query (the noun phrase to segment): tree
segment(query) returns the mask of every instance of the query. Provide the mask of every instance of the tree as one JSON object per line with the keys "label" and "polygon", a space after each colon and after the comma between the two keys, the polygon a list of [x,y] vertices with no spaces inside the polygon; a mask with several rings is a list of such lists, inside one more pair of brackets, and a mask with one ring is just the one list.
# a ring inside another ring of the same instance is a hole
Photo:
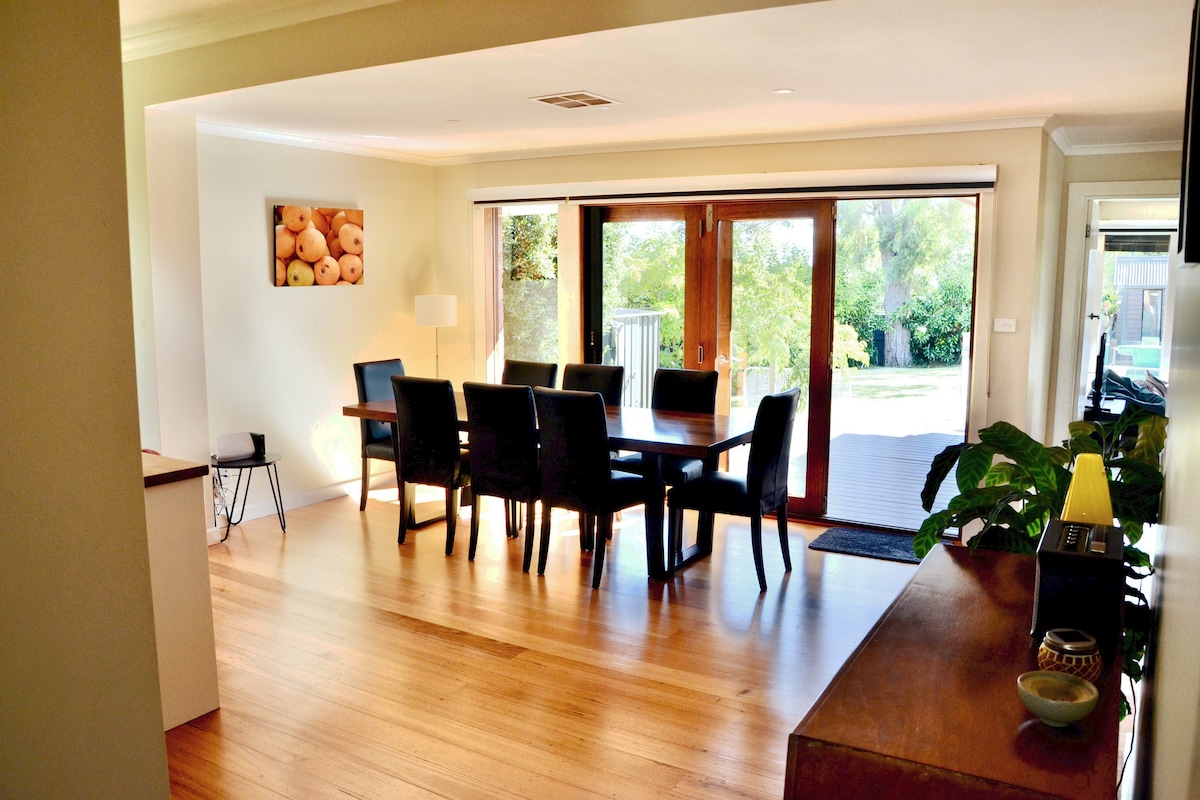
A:
{"label": "tree", "polygon": [[557,252],[557,213],[539,213],[534,214],[506,214],[502,217],[501,232],[503,253],[501,290],[503,303],[505,356],[512,359],[535,361],[558,361],[557,315],[558,275]]}
{"label": "tree", "polygon": [[616,311],[622,309],[640,309],[663,312],[659,319],[659,366],[677,368],[683,366],[684,254],[684,227],[682,222],[666,221],[604,223],[603,228],[604,245],[603,314],[606,328],[611,326]]}
{"label": "tree", "polygon": [[[732,377],[737,381],[743,377],[745,367],[768,367],[775,378],[775,390],[807,385],[811,352],[810,328],[812,295],[811,223],[786,220],[746,220],[734,224],[731,356],[743,369],[734,369]],[[741,392],[741,386],[736,384],[731,388],[736,395]]]}
{"label": "tree", "polygon": [[[881,198],[838,202],[837,289],[835,313],[838,319],[853,325],[865,339],[876,329],[884,332],[883,366],[905,367],[914,364],[913,337],[919,324],[927,327],[919,332],[919,349],[928,349],[925,342],[936,341],[939,355],[958,350],[943,343],[947,337],[961,336],[968,323],[961,323],[962,315],[943,314],[928,307],[940,297],[969,319],[969,303],[963,303],[963,287],[969,291],[974,265],[974,202],[958,198]],[[949,326],[930,331],[928,320]],[[864,329],[860,325],[879,326]]]}

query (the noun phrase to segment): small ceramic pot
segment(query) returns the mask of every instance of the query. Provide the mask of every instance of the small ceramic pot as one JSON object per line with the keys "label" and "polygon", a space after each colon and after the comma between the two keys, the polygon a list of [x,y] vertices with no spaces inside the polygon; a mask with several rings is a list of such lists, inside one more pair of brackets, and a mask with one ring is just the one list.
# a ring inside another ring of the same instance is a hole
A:
{"label": "small ceramic pot", "polygon": [[1058,628],[1047,631],[1039,648],[1037,660],[1040,670],[1058,672],[1073,675],[1094,683],[1101,673],[1103,666],[1095,638],[1087,633],[1073,629]]}

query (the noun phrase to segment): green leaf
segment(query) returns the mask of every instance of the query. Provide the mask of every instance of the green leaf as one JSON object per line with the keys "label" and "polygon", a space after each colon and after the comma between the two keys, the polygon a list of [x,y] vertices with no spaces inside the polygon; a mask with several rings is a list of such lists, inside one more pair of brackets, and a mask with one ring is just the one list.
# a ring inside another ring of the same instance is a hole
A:
{"label": "green leaf", "polygon": [[923,509],[927,512],[931,510],[937,494],[946,477],[954,467],[963,451],[972,446],[966,443],[949,445],[934,458],[927,474],[925,483],[920,494]]}
{"label": "green leaf", "polygon": [[946,528],[953,524],[956,515],[948,509],[931,515],[923,522],[913,540],[913,551],[919,558],[923,558],[941,539]]}
{"label": "green leaf", "polygon": [[995,453],[991,448],[980,444],[968,445],[962,450],[958,465],[957,482],[960,492],[979,486],[991,469]]}
{"label": "green leaf", "polygon": [[1152,565],[1150,557],[1147,553],[1133,546],[1127,545],[1123,547],[1123,557],[1126,564],[1132,567],[1139,568],[1148,568]]}
{"label": "green leaf", "polygon": [[1165,446],[1166,433],[1168,418],[1155,415],[1150,415],[1138,425],[1138,433],[1136,441],[1130,453],[1130,457],[1148,463],[1158,465],[1160,455]]}
{"label": "green leaf", "polygon": [[979,434],[981,442],[993,447],[997,452],[1009,458],[1028,473],[1039,492],[1053,494],[1057,491],[1058,476],[1047,453],[1047,448],[1011,424],[1001,421],[981,430]]}

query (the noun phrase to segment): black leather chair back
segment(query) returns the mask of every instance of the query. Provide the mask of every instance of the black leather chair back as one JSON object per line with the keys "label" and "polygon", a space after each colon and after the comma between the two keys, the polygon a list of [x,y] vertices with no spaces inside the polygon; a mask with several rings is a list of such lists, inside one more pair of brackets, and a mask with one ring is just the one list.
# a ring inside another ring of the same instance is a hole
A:
{"label": "black leather chair back", "polygon": [[536,387],[554,388],[556,383],[558,364],[552,363],[505,360],[500,383],[510,385],[521,385]]}
{"label": "black leather chair back", "polygon": [[[393,394],[391,375],[405,375],[402,359],[397,358],[353,364],[359,403],[375,401],[392,400]],[[390,449],[391,443],[391,427],[388,423],[363,419],[361,423],[363,457],[368,457],[367,448],[373,444],[386,444]]]}
{"label": "black leather chair back", "polygon": [[764,396],[760,401],[757,413],[748,461],[746,481],[747,495],[752,501],[757,497],[761,513],[769,513],[786,503],[789,461],[794,422],[799,400],[799,389],[795,388],[780,393]]}
{"label": "black leather chair back", "polygon": [[692,370],[660,368],[656,371],[652,387],[651,409],[711,414],[715,413],[718,373],[714,370]]}
{"label": "black leather chair back", "polygon": [[533,393],[529,386],[500,385],[466,382],[463,386],[470,434],[470,463],[472,487],[475,494],[503,497],[521,502],[531,502],[539,496],[538,432]]}
{"label": "black leather chair back", "polygon": [[604,400],[599,393],[534,388],[540,438],[542,494],[544,505],[597,514],[603,507],[611,476]]}
{"label": "black leather chair back", "polygon": [[600,392],[607,406],[620,406],[623,392],[625,366],[611,366],[592,364],[567,364],[564,368],[562,386],[564,390]]}
{"label": "black leather chair back", "polygon": [[398,470],[403,482],[432,485],[449,486],[457,482],[462,471],[456,404],[451,381],[393,375],[391,379],[397,409],[396,450],[399,459]]}

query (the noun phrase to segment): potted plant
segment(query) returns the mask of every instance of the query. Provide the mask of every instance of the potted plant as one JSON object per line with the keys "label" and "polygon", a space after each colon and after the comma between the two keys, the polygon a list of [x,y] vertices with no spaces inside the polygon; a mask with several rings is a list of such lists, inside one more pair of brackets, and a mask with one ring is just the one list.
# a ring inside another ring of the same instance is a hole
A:
{"label": "potted plant", "polygon": [[[971,547],[1033,554],[1046,524],[1061,514],[1075,457],[1081,453],[1100,453],[1108,475],[1113,512],[1125,534],[1124,559],[1127,577],[1124,638],[1122,645],[1122,671],[1135,681],[1140,680],[1151,624],[1148,602],[1138,587],[1128,584],[1153,574],[1148,554],[1137,547],[1146,525],[1158,522],[1162,489],[1161,454],[1165,445],[1167,418],[1131,404],[1116,420],[1108,422],[1079,421],[1069,424],[1069,438],[1059,446],[1048,448],[1007,422],[998,422],[979,431],[979,442],[951,445],[933,459],[921,496],[924,509],[930,511],[940,486],[957,465],[956,480],[959,492],[944,510],[929,514],[914,539],[914,551],[921,558],[944,537],[945,531],[980,522],[982,530],[967,543]],[[1122,717],[1130,707],[1123,694]]]}

